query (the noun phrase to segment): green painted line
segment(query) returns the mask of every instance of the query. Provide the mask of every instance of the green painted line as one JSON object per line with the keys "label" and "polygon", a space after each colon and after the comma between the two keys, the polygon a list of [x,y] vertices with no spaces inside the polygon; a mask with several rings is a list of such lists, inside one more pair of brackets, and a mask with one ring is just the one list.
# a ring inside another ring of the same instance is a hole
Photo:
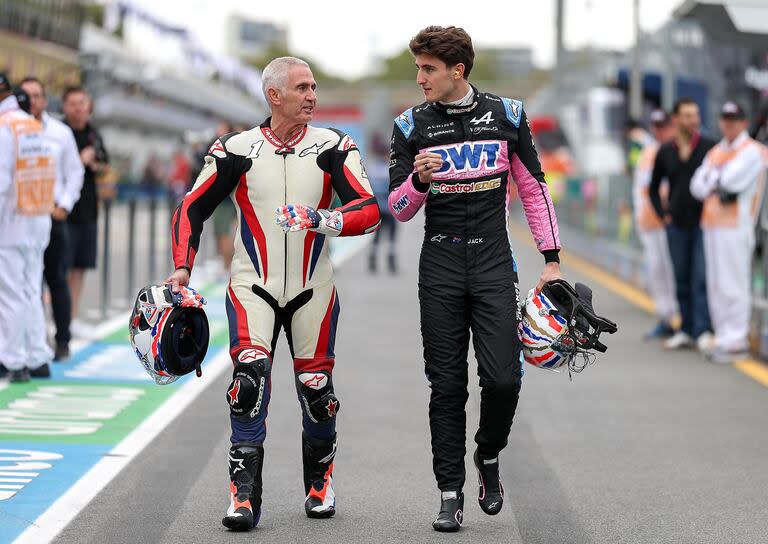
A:
{"label": "green painted line", "polygon": [[92,444],[114,445],[118,443],[163,403],[177,388],[172,386],[162,387],[152,384],[103,383],[93,384],[64,381],[55,381],[40,383],[33,382],[26,384],[17,384],[0,391],[0,440],[35,443]]}

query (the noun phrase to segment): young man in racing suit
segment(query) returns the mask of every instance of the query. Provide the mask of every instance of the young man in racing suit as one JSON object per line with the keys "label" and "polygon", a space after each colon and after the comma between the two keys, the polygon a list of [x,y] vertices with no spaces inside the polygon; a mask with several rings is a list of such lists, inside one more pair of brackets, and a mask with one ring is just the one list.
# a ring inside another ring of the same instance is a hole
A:
{"label": "young man in racing suit", "polygon": [[[204,222],[222,200],[231,196],[237,207],[238,227],[226,302],[230,333],[230,352],[234,365],[233,380],[225,395],[231,411],[232,444],[229,453],[231,503],[222,524],[233,530],[249,530],[258,523],[261,507],[263,448],[266,431],[265,423],[271,391],[270,371],[280,327],[284,328],[294,362],[296,386],[303,414],[303,456],[306,512],[309,517],[330,517],[336,512],[332,476],[336,444],[335,418],[340,406],[332,382],[336,328],[340,308],[329,258],[327,236],[356,236],[376,230],[380,217],[358,149],[350,137],[338,131],[309,126],[316,101],[315,82],[307,63],[289,56],[272,60],[263,73],[263,88],[273,116],[250,131],[222,136],[212,145],[197,181],[174,214],[172,231],[175,271],[166,281],[175,288],[188,283]],[[334,210],[327,210],[337,195],[343,206]]]}
{"label": "young man in racing suit", "polygon": [[419,294],[426,375],[431,385],[429,412],[432,439],[433,467],[441,495],[441,509],[432,527],[438,531],[459,531],[463,516],[463,496],[468,368],[467,358],[470,328],[478,363],[481,391],[481,411],[474,458],[480,480],[479,503],[486,514],[495,515],[502,509],[503,493],[499,477],[498,454],[506,445],[519,394],[522,374],[518,325],[520,321],[517,269],[507,232],[510,176],[516,183],[534,240],[546,263],[537,288],[560,275],[558,252],[560,245],[556,218],[521,102],[477,91],[467,80],[474,61],[471,39],[462,28],[431,26],[419,32],[408,44],[418,67],[417,80],[427,101],[395,118],[391,151],[389,205],[398,220],[409,221],[425,203],[426,224],[419,269]]}

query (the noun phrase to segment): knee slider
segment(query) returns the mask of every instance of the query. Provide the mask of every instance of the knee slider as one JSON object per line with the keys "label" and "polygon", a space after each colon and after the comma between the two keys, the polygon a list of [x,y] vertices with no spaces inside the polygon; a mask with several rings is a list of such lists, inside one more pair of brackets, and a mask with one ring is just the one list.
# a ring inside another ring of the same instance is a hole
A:
{"label": "knee slider", "polygon": [[299,391],[300,399],[309,418],[315,423],[328,421],[336,415],[340,408],[340,403],[334,392],[331,374],[326,371],[318,371],[316,372],[302,372],[296,373],[296,384]]}
{"label": "knee slider", "polygon": [[227,391],[226,397],[232,416],[245,416],[251,418],[256,417],[261,411],[271,369],[271,364],[268,358],[263,358],[247,363],[237,363],[233,372],[233,379]]}

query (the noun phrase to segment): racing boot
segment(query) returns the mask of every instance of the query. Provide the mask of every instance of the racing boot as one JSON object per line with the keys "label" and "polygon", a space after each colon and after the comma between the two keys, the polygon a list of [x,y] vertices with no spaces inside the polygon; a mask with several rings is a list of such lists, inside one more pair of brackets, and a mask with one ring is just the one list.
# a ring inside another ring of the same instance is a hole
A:
{"label": "racing boot", "polygon": [[460,529],[463,522],[463,510],[464,496],[462,491],[445,491],[441,493],[441,507],[437,517],[432,524],[434,530],[441,532],[456,532]]}
{"label": "racing boot", "polygon": [[258,524],[261,512],[262,482],[262,471],[264,452],[262,445],[246,442],[240,442],[231,446],[229,453],[230,495],[231,501],[226,516],[221,520],[224,526],[234,531],[247,531],[253,528]]}
{"label": "racing boot", "polygon": [[504,493],[499,473],[499,465],[498,456],[492,459],[482,458],[476,449],[473,458],[478,473],[479,487],[478,501],[481,508],[487,515],[496,515],[502,510]]}
{"label": "racing boot", "polygon": [[311,437],[306,433],[302,434],[303,472],[306,497],[304,505],[307,516],[311,518],[329,518],[335,514],[335,497],[332,478],[333,472],[333,462],[336,452],[336,437],[335,432],[331,439],[323,440]]}

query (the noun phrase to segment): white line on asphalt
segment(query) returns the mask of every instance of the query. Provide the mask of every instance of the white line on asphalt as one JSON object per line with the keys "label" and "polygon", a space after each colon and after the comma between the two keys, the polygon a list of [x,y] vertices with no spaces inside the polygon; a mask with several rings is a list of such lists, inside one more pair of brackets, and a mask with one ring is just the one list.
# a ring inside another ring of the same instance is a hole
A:
{"label": "white line on asphalt", "polygon": [[85,474],[28,527],[14,542],[14,544],[41,544],[51,542],[105,486],[126,466],[202,392],[207,386],[218,378],[230,365],[229,349],[223,348],[218,356],[204,366],[203,378],[192,378],[153,412],[151,416],[143,422]]}

